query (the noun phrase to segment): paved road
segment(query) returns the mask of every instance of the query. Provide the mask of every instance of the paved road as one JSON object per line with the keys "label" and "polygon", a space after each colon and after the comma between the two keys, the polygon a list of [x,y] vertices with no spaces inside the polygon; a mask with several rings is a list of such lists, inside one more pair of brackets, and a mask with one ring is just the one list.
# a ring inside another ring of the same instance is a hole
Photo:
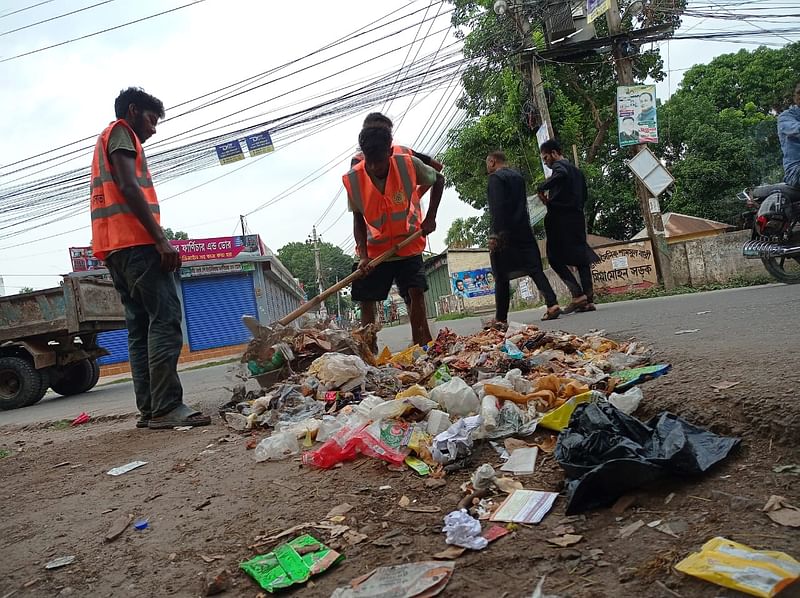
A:
{"label": "paved road", "polygon": [[[763,286],[600,305],[597,312],[571,315],[552,322],[540,323],[542,309],[512,313],[510,320],[583,334],[593,329],[605,329],[609,335],[620,338],[636,337],[667,353],[681,352],[701,359],[705,355],[720,357],[726,353],[733,366],[744,364],[750,351],[779,356],[788,352],[796,353],[800,347],[800,319],[796,316],[800,286],[768,285]],[[130,381],[98,387],[89,393],[67,398],[60,398],[51,394],[38,404],[27,408],[0,413],[0,424],[24,424],[73,418],[83,411],[95,416],[135,413],[132,385]],[[223,387],[231,385],[230,364],[182,372],[187,400],[212,411],[230,395]],[[404,325],[386,329],[381,334],[381,341],[397,351],[410,343],[410,328]],[[480,317],[433,324],[434,336],[440,327],[446,326],[461,334],[471,333],[480,329]],[[694,329],[699,332],[677,335],[678,331]]]}

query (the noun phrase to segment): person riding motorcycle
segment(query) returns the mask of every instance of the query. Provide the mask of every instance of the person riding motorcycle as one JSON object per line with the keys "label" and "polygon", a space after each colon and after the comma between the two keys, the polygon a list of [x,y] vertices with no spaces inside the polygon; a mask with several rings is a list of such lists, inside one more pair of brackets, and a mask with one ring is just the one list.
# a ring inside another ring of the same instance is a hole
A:
{"label": "person riding motorcycle", "polygon": [[777,123],[778,133],[783,156],[784,175],[784,182],[788,185],[800,188],[800,81],[794,88],[794,104],[780,114]]}

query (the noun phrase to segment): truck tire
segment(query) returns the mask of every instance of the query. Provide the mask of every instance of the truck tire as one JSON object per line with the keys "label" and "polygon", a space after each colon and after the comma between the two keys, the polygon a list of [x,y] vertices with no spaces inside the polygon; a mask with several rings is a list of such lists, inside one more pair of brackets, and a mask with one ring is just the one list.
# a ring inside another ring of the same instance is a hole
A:
{"label": "truck tire", "polygon": [[33,405],[44,397],[48,387],[48,377],[34,367],[30,361],[19,357],[0,357],[0,409],[5,410],[18,408]]}
{"label": "truck tire", "polygon": [[55,392],[63,396],[70,396],[86,392],[96,384],[99,377],[99,368],[93,360],[85,359],[70,365],[60,370],[57,380],[51,387]]}

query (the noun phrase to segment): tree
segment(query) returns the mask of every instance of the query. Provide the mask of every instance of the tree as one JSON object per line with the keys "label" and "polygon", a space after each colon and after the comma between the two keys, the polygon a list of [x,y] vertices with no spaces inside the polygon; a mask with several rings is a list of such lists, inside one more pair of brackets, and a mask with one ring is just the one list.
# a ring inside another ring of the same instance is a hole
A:
{"label": "tree", "polygon": [[760,184],[779,181],[782,177],[781,152],[776,129],[776,115],[790,104],[793,87],[800,78],[800,42],[779,49],[761,48],[719,56],[706,65],[698,65],[686,71],[679,90],[659,109],[659,122],[662,129],[660,151],[676,179],[675,193],[662,205],[663,209],[735,224],[738,220],[741,206],[734,196],[745,188]]}
{"label": "tree", "polygon": [[[315,265],[313,244],[309,241],[288,243],[278,250],[278,256],[280,260],[302,283],[308,298],[311,299],[319,294]],[[338,246],[325,242],[320,242],[320,259],[322,274],[323,289],[332,286],[337,279],[341,280],[352,272],[353,258],[346,255]],[[325,302],[329,312],[335,312],[336,306],[336,297],[334,296]]]}
{"label": "tree", "polygon": [[[465,39],[465,54],[471,58],[481,57],[484,63],[468,67],[462,77],[465,92],[458,104],[467,113],[467,121],[449,132],[449,148],[442,155],[447,183],[455,188],[464,201],[479,209],[486,206],[484,158],[490,150],[502,149],[531,185],[543,179],[535,132],[540,119],[531,102],[530,78],[522,76],[518,50],[530,45],[530,40],[523,40],[509,17],[498,18],[492,10],[492,0],[450,0],[455,6],[452,21],[458,35]],[[555,134],[565,148],[576,146],[589,186],[589,201],[586,207],[589,232],[625,239],[640,229],[642,225],[631,172],[623,164],[629,153],[618,148],[615,104],[617,79],[611,54],[593,55],[564,62],[548,62],[542,70]],[[637,80],[662,80],[665,75],[658,49],[641,49],[633,65]],[[657,10],[658,0],[639,18],[643,27],[667,23],[677,26],[686,0],[670,2],[670,10]],[[525,18],[534,18],[533,42],[543,50],[544,38],[536,23],[541,17],[537,3],[515,4],[515,10],[529,11]],[[599,37],[608,35],[604,19],[598,19],[595,23]],[[632,16],[627,16],[625,26],[630,28]],[[620,5],[623,12],[630,2],[622,1]]]}
{"label": "tree", "polygon": [[474,216],[466,218],[458,218],[454,220],[449,229],[445,241],[448,248],[463,248],[486,247],[487,243],[489,227],[489,222],[488,213],[486,212],[481,216]]}
{"label": "tree", "polygon": [[187,233],[183,231],[177,231],[173,232],[173,230],[169,228],[164,228],[164,234],[168,240],[188,240],[189,238]]}
{"label": "tree", "polygon": [[19,290],[19,294],[29,293],[34,291],[34,289],[32,287],[26,286],[24,287],[23,287]]}

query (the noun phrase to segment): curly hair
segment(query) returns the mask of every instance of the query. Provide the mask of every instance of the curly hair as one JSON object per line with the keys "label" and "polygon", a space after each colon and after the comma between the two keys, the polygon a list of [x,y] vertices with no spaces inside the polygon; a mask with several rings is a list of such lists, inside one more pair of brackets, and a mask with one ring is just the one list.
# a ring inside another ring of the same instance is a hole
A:
{"label": "curly hair", "polygon": [[374,112],[368,114],[365,118],[362,126],[364,127],[383,126],[389,129],[393,129],[393,123],[391,119],[383,114],[379,112]]}
{"label": "curly hair", "polygon": [[156,114],[159,118],[164,118],[165,113],[164,106],[161,100],[145,92],[142,88],[134,87],[130,87],[121,91],[114,104],[115,112],[117,118],[123,118],[127,115],[129,104],[133,104],[141,111],[151,111]]}
{"label": "curly hair", "polygon": [[392,137],[391,132],[383,126],[370,126],[362,129],[358,137],[359,146],[367,161],[372,162],[380,160],[387,157],[391,153]]}

